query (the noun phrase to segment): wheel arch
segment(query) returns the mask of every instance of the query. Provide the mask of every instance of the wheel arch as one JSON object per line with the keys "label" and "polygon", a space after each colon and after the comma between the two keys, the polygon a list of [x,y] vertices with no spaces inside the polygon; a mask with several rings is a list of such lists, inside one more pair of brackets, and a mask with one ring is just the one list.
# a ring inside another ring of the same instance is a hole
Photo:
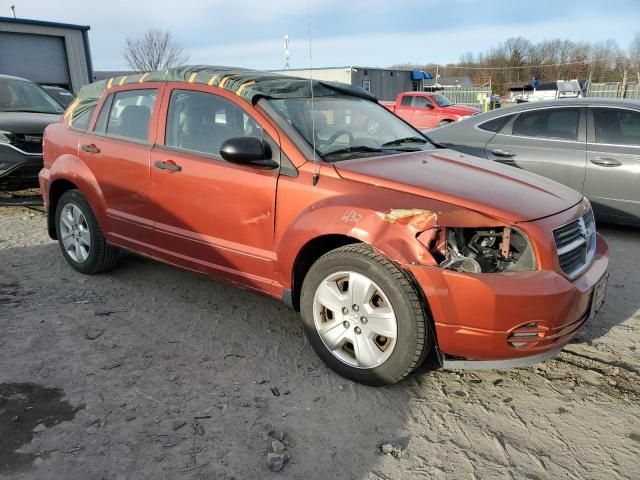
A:
{"label": "wheel arch", "polygon": [[64,193],[70,190],[78,189],[77,185],[71,181],[65,178],[61,178],[53,181],[49,189],[49,201],[47,213],[47,225],[48,233],[51,239],[57,240],[57,228],[55,224],[55,214],[58,202]]}
{"label": "wheel arch", "polygon": [[303,282],[306,275],[313,264],[321,257],[325,254],[339,247],[351,244],[361,243],[361,240],[344,234],[326,234],[314,238],[308,241],[299,251],[295,258],[292,270],[291,286],[289,298],[285,300],[295,311],[300,311],[300,296]]}

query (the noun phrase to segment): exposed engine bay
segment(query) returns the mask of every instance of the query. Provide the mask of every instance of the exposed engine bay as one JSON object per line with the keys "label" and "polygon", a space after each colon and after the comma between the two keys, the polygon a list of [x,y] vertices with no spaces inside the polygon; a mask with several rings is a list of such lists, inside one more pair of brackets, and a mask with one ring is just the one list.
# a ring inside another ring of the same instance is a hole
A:
{"label": "exposed engine bay", "polygon": [[445,233],[444,252],[444,259],[439,263],[440,267],[462,272],[473,273],[486,273],[516,271],[530,271],[536,269],[536,262],[533,250],[527,238],[519,231],[510,227],[492,228],[447,228]]}

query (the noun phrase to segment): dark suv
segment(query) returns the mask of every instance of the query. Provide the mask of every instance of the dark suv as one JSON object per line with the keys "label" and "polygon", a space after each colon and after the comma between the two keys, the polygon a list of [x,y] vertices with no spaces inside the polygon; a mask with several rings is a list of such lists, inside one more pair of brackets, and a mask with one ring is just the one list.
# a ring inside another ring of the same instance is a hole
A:
{"label": "dark suv", "polygon": [[11,191],[38,187],[38,173],[42,166],[42,142],[43,132],[46,126],[57,121],[64,109],[39,86],[28,80],[12,76],[0,75],[0,191]]}

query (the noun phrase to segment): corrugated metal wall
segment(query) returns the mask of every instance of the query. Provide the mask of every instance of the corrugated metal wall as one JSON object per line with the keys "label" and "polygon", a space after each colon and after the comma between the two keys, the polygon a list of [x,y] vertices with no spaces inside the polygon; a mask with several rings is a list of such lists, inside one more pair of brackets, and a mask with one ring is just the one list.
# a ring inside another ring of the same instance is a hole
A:
{"label": "corrugated metal wall", "polygon": [[[86,55],[83,38],[83,32],[79,30],[54,27],[37,25],[21,24],[6,22],[0,22],[0,32],[11,32],[25,34],[44,35],[56,37],[63,39],[68,64],[68,68],[70,83],[69,87],[76,92],[84,85],[90,82]],[[44,68],[35,61],[33,65],[34,70]],[[0,73],[12,75],[12,71],[1,71]],[[4,47],[0,45],[0,53]]]}
{"label": "corrugated metal wall", "polygon": [[361,67],[352,69],[353,73],[352,84],[361,87],[365,87],[365,82],[370,82],[370,92],[382,101],[394,101],[400,93],[414,90],[411,78],[411,72],[399,70],[369,69]]}
{"label": "corrugated metal wall", "polygon": [[[333,81],[351,84],[351,73],[349,67],[345,68],[322,68],[312,69],[314,80]],[[304,78],[310,78],[311,71],[308,69],[292,69],[290,70],[282,70],[274,71],[273,73],[288,75]]]}
{"label": "corrugated metal wall", "polygon": [[[346,83],[364,88],[369,85],[369,91],[380,100],[387,101],[391,101],[395,100],[398,94],[407,91],[413,91],[413,84],[410,71],[381,69],[360,67],[337,67],[335,68],[319,68],[313,70],[313,78],[317,80],[335,81]],[[309,69],[299,69],[297,70],[283,70],[275,71],[275,73],[297,76],[305,78],[309,78],[310,73]]]}

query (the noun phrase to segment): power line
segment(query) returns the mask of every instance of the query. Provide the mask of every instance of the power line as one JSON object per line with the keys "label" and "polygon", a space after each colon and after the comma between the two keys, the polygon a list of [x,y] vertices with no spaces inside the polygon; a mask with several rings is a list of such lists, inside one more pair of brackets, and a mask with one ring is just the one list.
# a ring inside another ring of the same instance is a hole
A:
{"label": "power line", "polygon": [[425,67],[437,67],[445,69],[455,69],[478,70],[501,70],[524,69],[529,69],[543,67],[555,67],[582,64],[587,65],[601,61],[605,61],[605,58],[599,58],[601,59],[585,60],[571,62],[548,64],[531,65],[521,66],[490,67],[475,67],[471,66],[449,65],[425,65]]}

